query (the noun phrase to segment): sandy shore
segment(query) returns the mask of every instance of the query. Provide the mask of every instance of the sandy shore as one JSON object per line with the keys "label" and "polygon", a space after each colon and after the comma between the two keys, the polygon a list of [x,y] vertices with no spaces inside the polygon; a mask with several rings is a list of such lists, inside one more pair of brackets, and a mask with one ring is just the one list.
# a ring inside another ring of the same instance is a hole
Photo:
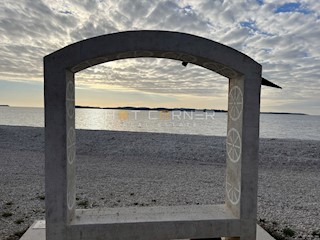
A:
{"label": "sandy shore", "polygon": [[[222,203],[224,198],[225,142],[225,137],[200,136],[148,133],[78,130],[77,135],[77,199],[78,207],[97,207],[171,205],[206,204]],[[311,141],[287,139],[260,139],[259,197],[258,221],[267,227],[281,230],[287,226],[295,231],[295,237],[286,239],[320,239],[312,235],[312,231],[320,231],[320,146],[320,141]],[[30,226],[35,219],[44,219],[44,128],[0,126],[0,205],[1,209],[0,224],[0,239],[18,239],[19,232]]]}

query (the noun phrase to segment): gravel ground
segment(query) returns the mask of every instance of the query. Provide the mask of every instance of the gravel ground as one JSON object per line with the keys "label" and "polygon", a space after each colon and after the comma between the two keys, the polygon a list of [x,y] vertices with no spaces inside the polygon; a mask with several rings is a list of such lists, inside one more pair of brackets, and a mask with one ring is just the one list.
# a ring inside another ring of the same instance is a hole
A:
{"label": "gravel ground", "polygon": [[[77,200],[78,208],[86,208],[105,207],[204,204],[223,203],[224,195],[225,151],[225,137],[147,133],[77,130]],[[260,139],[260,157],[258,207],[258,224],[283,236],[283,228],[289,228],[295,232],[294,237],[286,237],[282,239],[320,239],[320,205],[319,173],[320,167],[320,141],[285,139]],[[0,239],[16,239],[37,219],[44,219],[44,128],[0,126],[0,214]]]}

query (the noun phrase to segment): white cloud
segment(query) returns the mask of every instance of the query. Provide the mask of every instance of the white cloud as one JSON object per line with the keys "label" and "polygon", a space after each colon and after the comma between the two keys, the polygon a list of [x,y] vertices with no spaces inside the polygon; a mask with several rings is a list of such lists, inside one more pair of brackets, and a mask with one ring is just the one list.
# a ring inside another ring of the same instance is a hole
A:
{"label": "white cloud", "polygon": [[[137,29],[154,29],[186,32],[208,38],[230,46],[245,53],[263,65],[263,76],[283,87],[283,91],[269,89],[263,95],[271,105],[281,103],[285,111],[285,101],[298,103],[302,98],[306,108],[310,102],[310,112],[320,114],[319,110],[315,110],[314,103],[319,102],[320,78],[319,70],[320,62],[320,30],[317,26],[320,22],[320,2],[309,0],[297,1],[305,11],[285,12],[276,13],[277,8],[290,1],[264,0],[262,6],[257,0],[237,1],[211,0],[172,0],[162,1],[148,0],[124,1],[82,0],[72,1],[58,0],[54,1],[28,0],[4,0],[0,5],[0,78],[4,80],[33,80],[42,81],[42,57],[64,46],[83,39],[113,32]],[[179,62],[159,59],[137,59],[109,63],[86,70],[77,76],[79,83],[86,84],[91,82],[129,88],[151,93],[169,92],[173,94],[188,94],[193,96],[212,95],[218,96],[224,94],[226,87],[225,79],[204,69],[189,64],[187,68],[183,68]],[[298,111],[305,111],[300,105]]]}

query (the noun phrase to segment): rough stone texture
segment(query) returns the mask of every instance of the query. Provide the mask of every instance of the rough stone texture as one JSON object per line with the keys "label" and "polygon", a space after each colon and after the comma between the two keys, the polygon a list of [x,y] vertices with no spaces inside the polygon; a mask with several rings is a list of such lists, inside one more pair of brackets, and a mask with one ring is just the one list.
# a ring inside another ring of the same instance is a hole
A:
{"label": "rough stone texture", "polygon": [[[222,204],[224,200],[225,176],[226,141],[224,137],[128,132],[77,130],[77,200],[77,208],[97,209],[102,208],[144,206],[161,206]],[[282,228],[289,227],[296,232],[295,236],[287,239],[320,239],[311,233],[319,230],[320,214],[320,193],[319,188],[320,174],[320,141],[289,139],[260,139],[259,189],[258,200],[258,222],[262,227],[276,231],[282,235]],[[13,215],[6,218],[0,216],[0,239],[18,239],[17,235],[24,231],[36,220],[45,218],[44,193],[44,128],[0,126],[0,165],[0,213],[9,212]],[[23,220],[18,224],[19,219]]]}

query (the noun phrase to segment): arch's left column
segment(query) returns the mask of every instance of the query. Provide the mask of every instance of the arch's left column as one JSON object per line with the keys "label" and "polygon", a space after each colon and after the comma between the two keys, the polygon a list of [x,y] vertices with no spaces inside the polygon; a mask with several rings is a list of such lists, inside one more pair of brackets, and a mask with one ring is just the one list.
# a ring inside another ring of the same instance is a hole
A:
{"label": "arch's left column", "polygon": [[75,106],[74,73],[64,68],[60,68],[56,64],[57,61],[52,60],[49,56],[44,59],[45,97],[45,180],[46,204],[46,240],[67,240],[67,227],[74,215],[75,211],[75,195],[76,191],[75,180],[76,176],[75,165],[75,153],[76,149],[75,134]]}

